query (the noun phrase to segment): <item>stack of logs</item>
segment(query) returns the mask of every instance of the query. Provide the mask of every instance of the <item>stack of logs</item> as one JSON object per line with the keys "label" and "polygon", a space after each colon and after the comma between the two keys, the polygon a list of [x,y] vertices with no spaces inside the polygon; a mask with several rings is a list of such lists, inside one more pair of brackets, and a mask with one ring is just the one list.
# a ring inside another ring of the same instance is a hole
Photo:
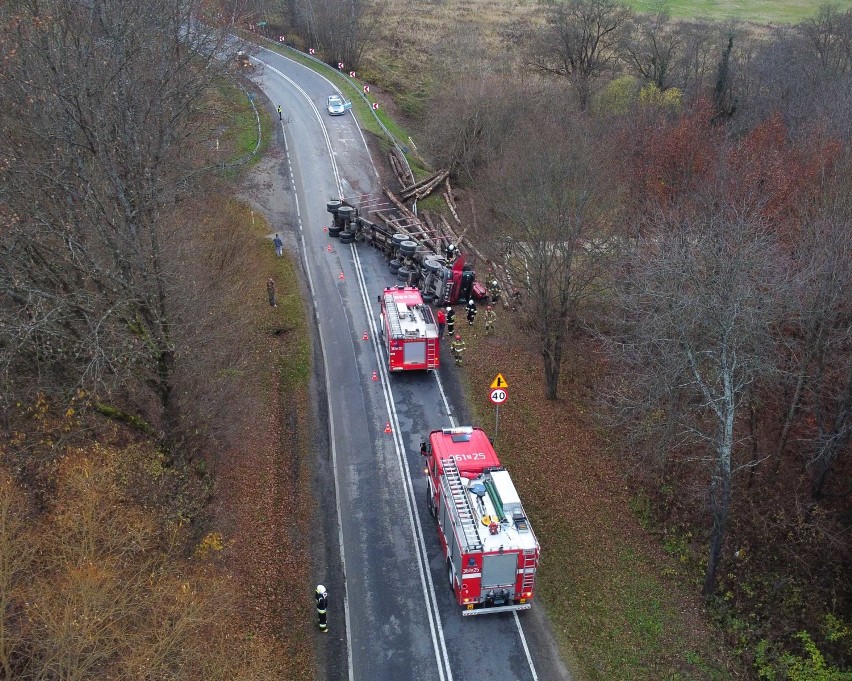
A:
{"label": "stack of logs", "polygon": [[[473,254],[481,262],[486,263],[491,271],[487,276],[487,280],[497,278],[504,292],[509,292],[515,289],[511,277],[504,267],[498,267],[494,261],[484,256],[465,236],[466,229],[458,230],[462,225],[450,183],[448,170],[442,170],[418,182],[413,176],[407,164],[398,157],[396,153],[390,152],[388,158],[401,188],[398,196],[385,186],[383,191],[403,217],[392,217],[386,214],[391,211],[377,211],[373,214],[395,231],[405,234],[416,241],[423,243],[437,253],[442,253],[449,244]],[[420,211],[419,216],[405,206],[404,201],[416,201],[425,198],[435,191],[443,183],[442,196],[456,224],[456,228],[451,227],[446,217],[427,210]],[[507,308],[508,297],[504,294],[502,301]]]}

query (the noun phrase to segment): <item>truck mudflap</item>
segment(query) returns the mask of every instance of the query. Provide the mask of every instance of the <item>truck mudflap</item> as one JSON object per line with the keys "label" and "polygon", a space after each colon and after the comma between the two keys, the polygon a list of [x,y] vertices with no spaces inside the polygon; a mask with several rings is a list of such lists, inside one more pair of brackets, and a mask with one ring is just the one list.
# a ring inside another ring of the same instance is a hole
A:
{"label": "truck mudflap", "polygon": [[462,611],[462,616],[473,616],[477,615],[526,610],[531,608],[532,602],[523,603],[499,606],[484,606],[473,604],[468,604]]}

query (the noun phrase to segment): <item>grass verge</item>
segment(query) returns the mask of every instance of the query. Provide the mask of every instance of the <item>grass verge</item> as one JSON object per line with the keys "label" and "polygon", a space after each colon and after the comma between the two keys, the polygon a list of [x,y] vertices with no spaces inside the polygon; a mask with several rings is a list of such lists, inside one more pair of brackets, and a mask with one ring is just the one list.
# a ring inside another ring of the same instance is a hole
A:
{"label": "grass verge", "polygon": [[[765,24],[770,23],[796,23],[814,15],[823,0],[668,0],[666,6],[673,16],[686,19],[704,17],[719,20],[734,19]],[[655,0],[627,0],[626,4],[641,12],[652,12],[660,4]],[[852,2],[842,0],[837,6],[846,9],[852,7]]]}

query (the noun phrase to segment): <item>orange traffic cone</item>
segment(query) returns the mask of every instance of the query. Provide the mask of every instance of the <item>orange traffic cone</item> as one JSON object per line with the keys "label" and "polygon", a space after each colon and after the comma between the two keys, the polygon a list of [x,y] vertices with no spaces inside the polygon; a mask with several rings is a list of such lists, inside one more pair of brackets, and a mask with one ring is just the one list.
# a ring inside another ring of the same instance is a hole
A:
{"label": "orange traffic cone", "polygon": [[386,424],[384,432],[387,433],[391,433],[391,427],[389,422],[386,422]]}
{"label": "orange traffic cone", "polygon": [[331,244],[328,244],[327,246],[327,250],[328,252],[332,252],[333,250]]}
{"label": "orange traffic cone", "polygon": [[378,381],[377,371],[373,371],[372,374],[372,380],[374,381]]}
{"label": "orange traffic cone", "polygon": [[366,330],[363,335],[363,340],[369,340],[368,333]]}
{"label": "orange traffic cone", "polygon": [[344,273],[341,271],[339,275],[339,280],[343,280],[344,278]]}

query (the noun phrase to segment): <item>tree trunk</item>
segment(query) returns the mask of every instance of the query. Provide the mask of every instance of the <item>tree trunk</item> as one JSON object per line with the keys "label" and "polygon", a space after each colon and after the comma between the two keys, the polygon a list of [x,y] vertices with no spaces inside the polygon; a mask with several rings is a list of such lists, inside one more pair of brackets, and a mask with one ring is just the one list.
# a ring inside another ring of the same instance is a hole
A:
{"label": "tree trunk", "polygon": [[852,410],[852,366],[847,376],[847,382],[845,394],[836,414],[831,431],[822,435],[819,440],[820,444],[819,451],[811,462],[812,474],[812,498],[818,500],[822,498],[826,481],[838,457],[839,453],[845,449],[849,442],[850,434],[849,417]]}

